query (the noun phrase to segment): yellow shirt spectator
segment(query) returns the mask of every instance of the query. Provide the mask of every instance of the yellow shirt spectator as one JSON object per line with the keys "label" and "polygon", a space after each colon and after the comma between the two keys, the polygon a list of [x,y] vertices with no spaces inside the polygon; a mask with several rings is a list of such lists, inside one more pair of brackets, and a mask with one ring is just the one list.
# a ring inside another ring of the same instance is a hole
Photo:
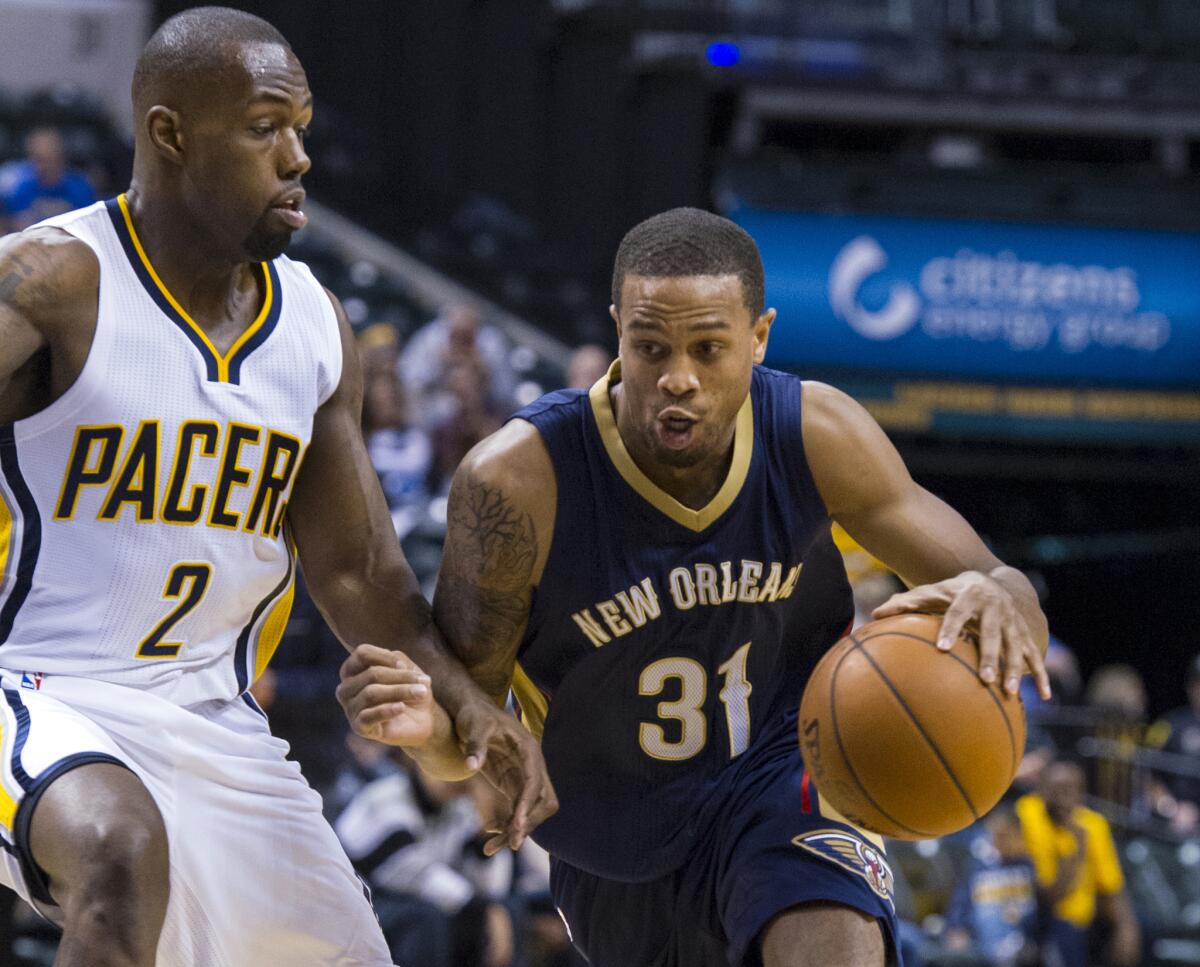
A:
{"label": "yellow shirt spectator", "polygon": [[[1054,906],[1054,916],[1083,929],[1089,927],[1095,916],[1098,896],[1118,894],[1124,887],[1124,880],[1109,824],[1101,814],[1082,806],[1077,806],[1071,811],[1072,821],[1086,833],[1086,852],[1070,891]],[[1016,805],[1029,854],[1034,864],[1039,886],[1048,887],[1056,881],[1060,861],[1075,855],[1079,847],[1075,835],[1068,829],[1058,825],[1051,819],[1041,795],[1031,794],[1020,798]]]}

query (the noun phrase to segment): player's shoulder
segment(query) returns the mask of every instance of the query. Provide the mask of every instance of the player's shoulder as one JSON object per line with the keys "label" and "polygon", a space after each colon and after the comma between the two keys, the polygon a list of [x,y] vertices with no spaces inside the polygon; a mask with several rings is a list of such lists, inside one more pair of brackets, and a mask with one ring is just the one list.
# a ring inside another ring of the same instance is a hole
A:
{"label": "player's shoulder", "polygon": [[813,380],[803,380],[801,384],[802,402],[802,422],[805,439],[810,444],[823,442],[834,443],[858,438],[863,432],[874,429],[874,420],[862,406],[847,393],[829,384]]}
{"label": "player's shoulder", "polygon": [[464,458],[455,476],[492,487],[525,500],[536,502],[542,499],[545,488],[554,486],[555,477],[549,453],[542,435],[533,424],[521,418],[514,418],[475,446]]}
{"label": "player's shoulder", "polygon": [[0,299],[13,308],[29,316],[33,322],[51,322],[57,319],[78,317],[78,308],[85,303],[95,304],[100,274],[99,260],[90,245],[55,225],[43,224],[0,238]]}

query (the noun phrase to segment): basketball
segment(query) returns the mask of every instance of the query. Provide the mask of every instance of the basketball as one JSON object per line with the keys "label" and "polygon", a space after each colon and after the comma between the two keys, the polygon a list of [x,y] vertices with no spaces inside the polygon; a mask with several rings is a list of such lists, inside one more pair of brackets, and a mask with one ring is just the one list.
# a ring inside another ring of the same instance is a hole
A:
{"label": "basketball", "polygon": [[1012,782],[1023,752],[1025,737],[1024,711],[1019,696],[1007,696],[997,684],[985,685],[978,676],[978,642],[974,634],[966,631],[947,653],[936,649],[941,615],[903,614],[866,624],[836,644],[818,663],[806,687],[800,707],[800,741],[805,763],[822,797],[855,824],[893,838],[911,840],[939,837],[961,829],[988,813]]}

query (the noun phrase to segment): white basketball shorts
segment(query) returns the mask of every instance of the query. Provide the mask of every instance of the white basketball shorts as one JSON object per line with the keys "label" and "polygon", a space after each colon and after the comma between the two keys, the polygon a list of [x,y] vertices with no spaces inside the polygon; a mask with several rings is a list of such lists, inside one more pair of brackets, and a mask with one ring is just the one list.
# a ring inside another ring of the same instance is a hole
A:
{"label": "white basketball shorts", "polygon": [[147,692],[105,682],[65,676],[46,676],[0,671],[0,884],[13,889],[51,920],[62,918],[29,851],[29,823],[37,801],[57,776],[89,762],[114,761],[132,770],[150,791],[165,821],[170,853],[170,897],[156,967],[391,967],[392,961],[363,887],[321,811],[321,801],[286,755],[288,744],[270,734],[264,715],[249,698],[182,708]]}

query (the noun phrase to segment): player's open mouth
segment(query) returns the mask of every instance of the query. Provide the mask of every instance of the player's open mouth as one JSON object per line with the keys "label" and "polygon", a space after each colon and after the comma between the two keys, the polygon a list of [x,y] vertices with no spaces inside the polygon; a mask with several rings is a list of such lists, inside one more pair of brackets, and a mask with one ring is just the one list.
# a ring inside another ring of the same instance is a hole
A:
{"label": "player's open mouth", "polygon": [[660,440],[668,447],[672,449],[684,449],[693,441],[694,431],[698,421],[693,417],[685,415],[674,410],[659,415],[656,425]]}
{"label": "player's open mouth", "polygon": [[301,208],[306,196],[305,192],[301,188],[289,192],[277,199],[271,207],[271,211],[277,215],[291,230],[299,230],[307,224],[308,218]]}

